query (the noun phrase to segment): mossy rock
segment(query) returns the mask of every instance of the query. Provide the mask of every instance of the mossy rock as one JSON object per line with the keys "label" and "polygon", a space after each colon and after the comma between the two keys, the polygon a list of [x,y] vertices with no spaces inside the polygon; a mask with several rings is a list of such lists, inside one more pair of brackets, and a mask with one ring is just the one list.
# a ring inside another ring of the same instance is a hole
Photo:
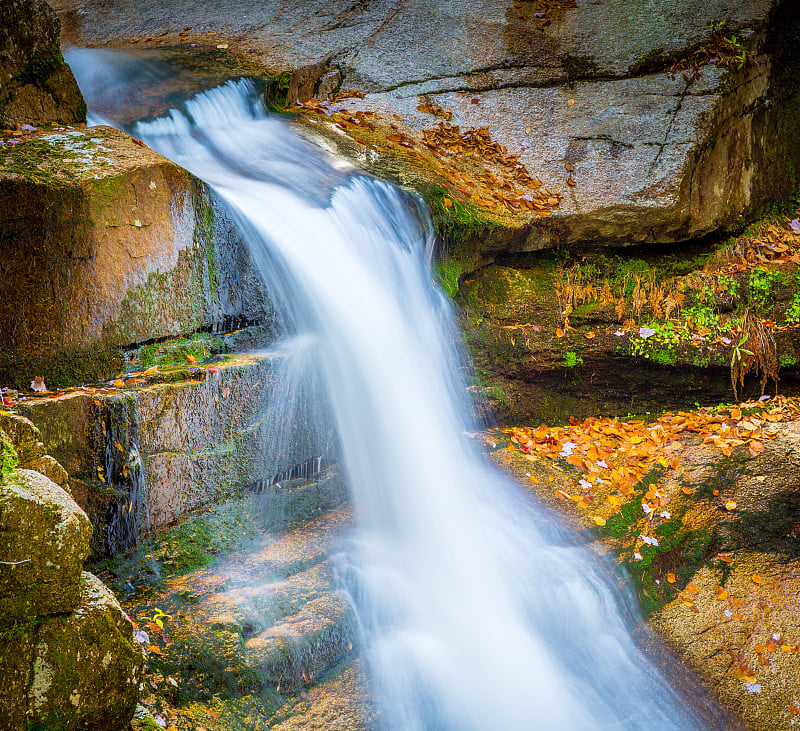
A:
{"label": "mossy rock", "polygon": [[30,621],[42,615],[69,612],[75,609],[79,601],[81,572],[89,551],[91,525],[87,516],[63,489],[38,472],[21,469],[12,473],[0,488],[0,627],[8,627],[16,623]]}
{"label": "mossy rock", "polygon": [[134,639],[132,624],[109,590],[93,574],[83,573],[80,579],[80,589],[77,605],[72,612],[41,618],[37,622],[19,625],[0,631],[0,672],[5,681],[0,688],[0,727],[11,729],[46,729],[50,731],[77,731],[81,729],[98,729],[120,731],[127,728],[137,703],[145,658],[140,646]]}

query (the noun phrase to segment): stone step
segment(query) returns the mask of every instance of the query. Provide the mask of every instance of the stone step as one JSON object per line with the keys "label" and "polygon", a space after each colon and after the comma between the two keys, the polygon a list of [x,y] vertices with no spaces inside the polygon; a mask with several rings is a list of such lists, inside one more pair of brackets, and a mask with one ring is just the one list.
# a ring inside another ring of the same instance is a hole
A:
{"label": "stone step", "polygon": [[[267,689],[271,693],[286,694],[308,684],[350,653],[356,643],[356,625],[354,612],[329,556],[339,551],[352,527],[353,515],[347,506],[296,526],[283,534],[266,534],[257,546],[222,557],[212,567],[169,578],[141,594],[122,598],[123,606],[135,617],[149,616],[155,606],[171,616],[166,628],[170,639],[158,661],[167,672],[179,679],[186,695],[192,698],[209,698],[218,692],[239,697]],[[136,580],[132,577],[120,576],[120,581]]]}
{"label": "stone step", "polygon": [[73,496],[91,518],[95,531],[92,556],[114,555],[135,545],[139,533],[175,523],[207,505],[243,495],[253,485],[262,491],[263,517],[270,527],[281,526],[333,506],[345,495],[334,473],[320,482],[296,481],[281,485],[271,484],[275,476],[305,463],[328,464],[335,442],[324,418],[301,406],[291,419],[280,413],[279,395],[272,396],[285,368],[291,367],[289,354],[230,354],[200,367],[163,368],[152,377],[128,379],[142,385],[120,388],[82,388],[56,397],[27,400],[17,406],[40,430],[45,449],[66,467]]}

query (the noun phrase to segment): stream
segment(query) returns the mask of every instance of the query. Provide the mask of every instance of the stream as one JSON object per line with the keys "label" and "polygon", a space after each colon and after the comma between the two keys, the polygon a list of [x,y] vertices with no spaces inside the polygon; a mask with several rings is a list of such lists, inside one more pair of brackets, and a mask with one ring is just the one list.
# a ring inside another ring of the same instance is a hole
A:
{"label": "stream", "polygon": [[145,61],[106,51],[76,50],[66,54],[97,122],[118,125],[208,183],[230,208],[262,272],[274,302],[279,339],[302,341],[309,354],[292,383],[319,383],[338,436],[338,454],[358,517],[357,538],[343,550],[338,569],[355,605],[375,695],[388,728],[474,730],[705,729],[704,708],[693,707],[636,644],[633,634],[641,623],[632,594],[618,587],[613,568],[588,550],[545,509],[487,464],[470,436],[476,427],[465,395],[464,368],[450,301],[434,285],[431,264],[435,238],[428,210],[420,199],[358,170],[298,135],[286,119],[266,114],[252,81],[232,81],[189,99],[164,117],[131,124],[112,111],[154,70]]}

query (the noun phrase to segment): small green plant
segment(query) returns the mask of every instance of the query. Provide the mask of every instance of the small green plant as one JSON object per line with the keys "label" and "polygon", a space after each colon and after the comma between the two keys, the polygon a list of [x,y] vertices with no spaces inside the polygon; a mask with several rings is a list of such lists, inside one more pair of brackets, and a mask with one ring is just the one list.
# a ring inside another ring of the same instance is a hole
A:
{"label": "small green plant", "polygon": [[577,353],[573,351],[568,351],[564,353],[563,360],[565,367],[572,368],[578,365],[583,365],[583,359],[577,355]]}
{"label": "small green plant", "polygon": [[753,352],[743,347],[748,342],[749,336],[745,335],[737,344],[732,347],[731,366],[733,368],[742,361],[744,355],[752,356]]}
{"label": "small green plant", "polygon": [[787,353],[782,353],[779,358],[780,366],[786,368],[796,366],[798,363],[798,358]]}
{"label": "small green plant", "polygon": [[155,608],[152,616],[143,616],[141,622],[152,632],[162,632],[165,628],[165,622],[172,619],[172,616],[166,613],[159,608]]}
{"label": "small green plant", "polygon": [[796,324],[800,324],[800,293],[795,294],[789,307],[786,313],[786,319],[787,323]]}
{"label": "small green plant", "polygon": [[750,308],[755,311],[762,314],[766,314],[772,304],[771,300],[774,286],[782,277],[780,272],[759,267],[751,271],[748,282],[748,291],[750,304]]}

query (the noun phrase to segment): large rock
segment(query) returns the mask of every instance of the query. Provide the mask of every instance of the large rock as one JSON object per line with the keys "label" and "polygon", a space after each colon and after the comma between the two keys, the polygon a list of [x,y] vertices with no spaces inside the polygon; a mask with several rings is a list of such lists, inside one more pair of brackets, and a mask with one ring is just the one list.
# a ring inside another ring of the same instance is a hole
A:
{"label": "large rock", "polygon": [[[92,389],[70,393],[60,397],[29,401],[20,407],[40,429],[45,446],[69,472],[72,493],[95,524],[94,555],[103,555],[134,546],[139,531],[166,525],[205,505],[242,494],[247,487],[261,491],[277,477],[283,479],[314,470],[314,459],[323,458],[316,470],[334,456],[333,437],[323,412],[307,404],[294,413],[280,398],[282,380],[292,372],[291,358],[274,355],[231,355],[215,363],[213,371],[189,369],[171,376],[174,382],[132,388],[123,392],[101,394]],[[272,512],[289,514],[298,509],[287,505],[285,496],[276,495]],[[318,499],[313,491],[294,502]]]}
{"label": "large rock", "polygon": [[237,237],[217,200],[192,175],[113,128],[94,128],[88,131],[70,130],[30,136],[0,157],[0,286],[8,295],[0,303],[0,381],[26,389],[34,375],[43,375],[49,387],[78,383],[116,372],[122,363],[119,348],[145,341],[192,332],[202,327],[217,328],[234,319],[263,320],[267,309],[265,295],[247,249]]}
{"label": "large rock", "polygon": [[60,23],[54,11],[45,0],[6,0],[0,7],[0,111],[0,127],[13,128],[25,123],[33,125],[60,123],[67,124],[84,122],[86,115],[86,106],[71,70],[64,62],[60,49]]}
{"label": "large rock", "polygon": [[16,623],[29,621],[41,615],[74,611],[79,602],[81,570],[88,555],[92,527],[86,515],[63,489],[38,472],[30,470],[17,470],[0,487],[0,627],[7,627]]}
{"label": "large rock", "polygon": [[[520,159],[550,190],[564,194],[560,207],[547,218],[512,215],[508,234],[482,245],[482,256],[469,262],[473,268],[500,250],[529,251],[556,245],[586,243],[662,243],[691,239],[724,228],[794,190],[793,172],[800,164],[797,55],[794,33],[800,11],[795,3],[767,0],[748,3],[720,0],[701,4],[680,0],[653,5],[612,0],[546,12],[542,21],[532,17],[536,7],[526,4],[416,0],[410,2],[261,4],[257,8],[223,0],[198,8],[187,0],[167,6],[154,0],[118,3],[112,16],[101,0],[59,0],[57,7],[68,22],[71,40],[88,45],[113,37],[117,45],[212,45],[224,39],[233,49],[286,76],[282,88],[288,100],[331,92],[338,85],[368,92],[366,99],[341,102],[348,109],[373,109],[388,119],[398,113],[411,137],[441,121],[416,109],[425,96],[453,113],[452,122],[464,128],[488,126],[492,137]],[[746,46],[751,61],[741,70],[724,71],[710,62],[698,74],[667,74],[673,62],[689,56],[710,39],[711,24],[726,21],[724,33]],[[416,157],[397,167],[385,149],[355,153],[363,164],[420,188]],[[575,187],[568,186],[566,164],[574,166]],[[342,139],[338,128],[329,127],[330,136]]]}
{"label": "large rock", "polygon": [[42,618],[38,622],[19,626],[10,632],[0,633],[0,671],[4,680],[0,687],[0,727],[9,729],[45,728],[49,731],[71,731],[79,729],[101,729],[113,731],[127,728],[137,703],[139,683],[144,669],[144,656],[140,646],[133,638],[133,626],[110,591],[93,574],[83,573],[80,579],[80,594],[76,607],[69,613]]}

